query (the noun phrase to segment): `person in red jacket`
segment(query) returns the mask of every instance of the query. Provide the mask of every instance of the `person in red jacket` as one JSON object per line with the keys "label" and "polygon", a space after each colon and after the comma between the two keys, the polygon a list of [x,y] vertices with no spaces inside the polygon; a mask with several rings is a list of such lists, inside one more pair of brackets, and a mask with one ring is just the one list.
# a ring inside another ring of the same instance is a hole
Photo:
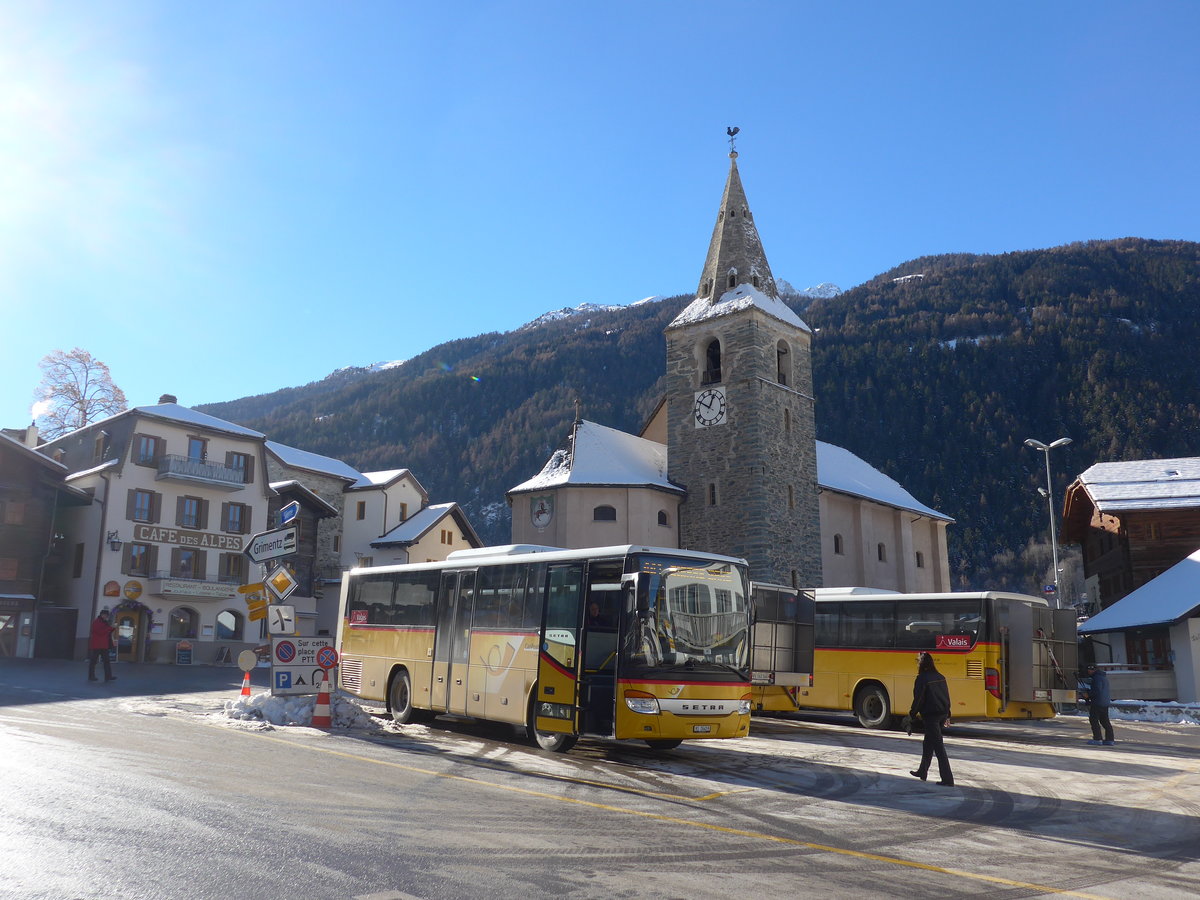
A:
{"label": "person in red jacket", "polygon": [[106,682],[116,680],[112,673],[110,659],[110,650],[113,645],[113,636],[115,629],[110,622],[110,615],[108,609],[103,609],[92,623],[89,642],[89,658],[88,681],[98,681],[95,671],[97,659],[103,661]]}

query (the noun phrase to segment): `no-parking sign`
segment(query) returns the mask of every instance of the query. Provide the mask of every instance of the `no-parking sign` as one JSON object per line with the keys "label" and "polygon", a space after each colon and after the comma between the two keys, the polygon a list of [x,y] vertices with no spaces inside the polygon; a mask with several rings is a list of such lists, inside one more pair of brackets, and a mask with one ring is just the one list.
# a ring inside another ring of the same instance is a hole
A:
{"label": "no-parking sign", "polygon": [[272,696],[314,694],[318,693],[325,671],[322,663],[336,662],[336,651],[331,645],[328,637],[304,637],[273,635],[272,640]]}

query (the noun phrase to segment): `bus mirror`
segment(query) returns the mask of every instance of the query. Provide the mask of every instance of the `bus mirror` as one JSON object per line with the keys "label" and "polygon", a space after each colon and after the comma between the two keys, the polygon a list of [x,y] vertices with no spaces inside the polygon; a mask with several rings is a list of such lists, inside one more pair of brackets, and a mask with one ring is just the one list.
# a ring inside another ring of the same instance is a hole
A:
{"label": "bus mirror", "polygon": [[648,605],[644,596],[638,596],[637,587],[637,575],[625,575],[622,581],[622,587],[624,594],[625,608],[629,610],[635,610],[639,616],[644,616],[648,611]]}

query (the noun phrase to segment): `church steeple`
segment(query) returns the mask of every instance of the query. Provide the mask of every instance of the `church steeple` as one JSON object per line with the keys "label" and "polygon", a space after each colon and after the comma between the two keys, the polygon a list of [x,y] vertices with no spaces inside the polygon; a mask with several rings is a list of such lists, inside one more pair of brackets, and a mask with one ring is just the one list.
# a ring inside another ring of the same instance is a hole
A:
{"label": "church steeple", "polygon": [[777,289],[744,192],[737,166],[737,152],[733,149],[729,155],[731,160],[729,172],[696,296],[716,301],[728,291],[742,284],[751,286],[770,298],[778,299]]}

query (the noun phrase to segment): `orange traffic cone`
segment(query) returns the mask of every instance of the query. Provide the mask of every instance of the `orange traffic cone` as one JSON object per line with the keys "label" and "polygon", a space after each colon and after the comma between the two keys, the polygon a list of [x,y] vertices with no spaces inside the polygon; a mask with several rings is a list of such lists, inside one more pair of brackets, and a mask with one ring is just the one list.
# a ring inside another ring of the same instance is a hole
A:
{"label": "orange traffic cone", "polygon": [[329,682],[328,673],[325,672],[315,703],[311,723],[312,727],[326,729],[331,728],[332,724],[330,708]]}
{"label": "orange traffic cone", "polygon": [[250,676],[250,672],[245,672],[244,678],[241,690],[241,697],[246,698],[251,697]]}

